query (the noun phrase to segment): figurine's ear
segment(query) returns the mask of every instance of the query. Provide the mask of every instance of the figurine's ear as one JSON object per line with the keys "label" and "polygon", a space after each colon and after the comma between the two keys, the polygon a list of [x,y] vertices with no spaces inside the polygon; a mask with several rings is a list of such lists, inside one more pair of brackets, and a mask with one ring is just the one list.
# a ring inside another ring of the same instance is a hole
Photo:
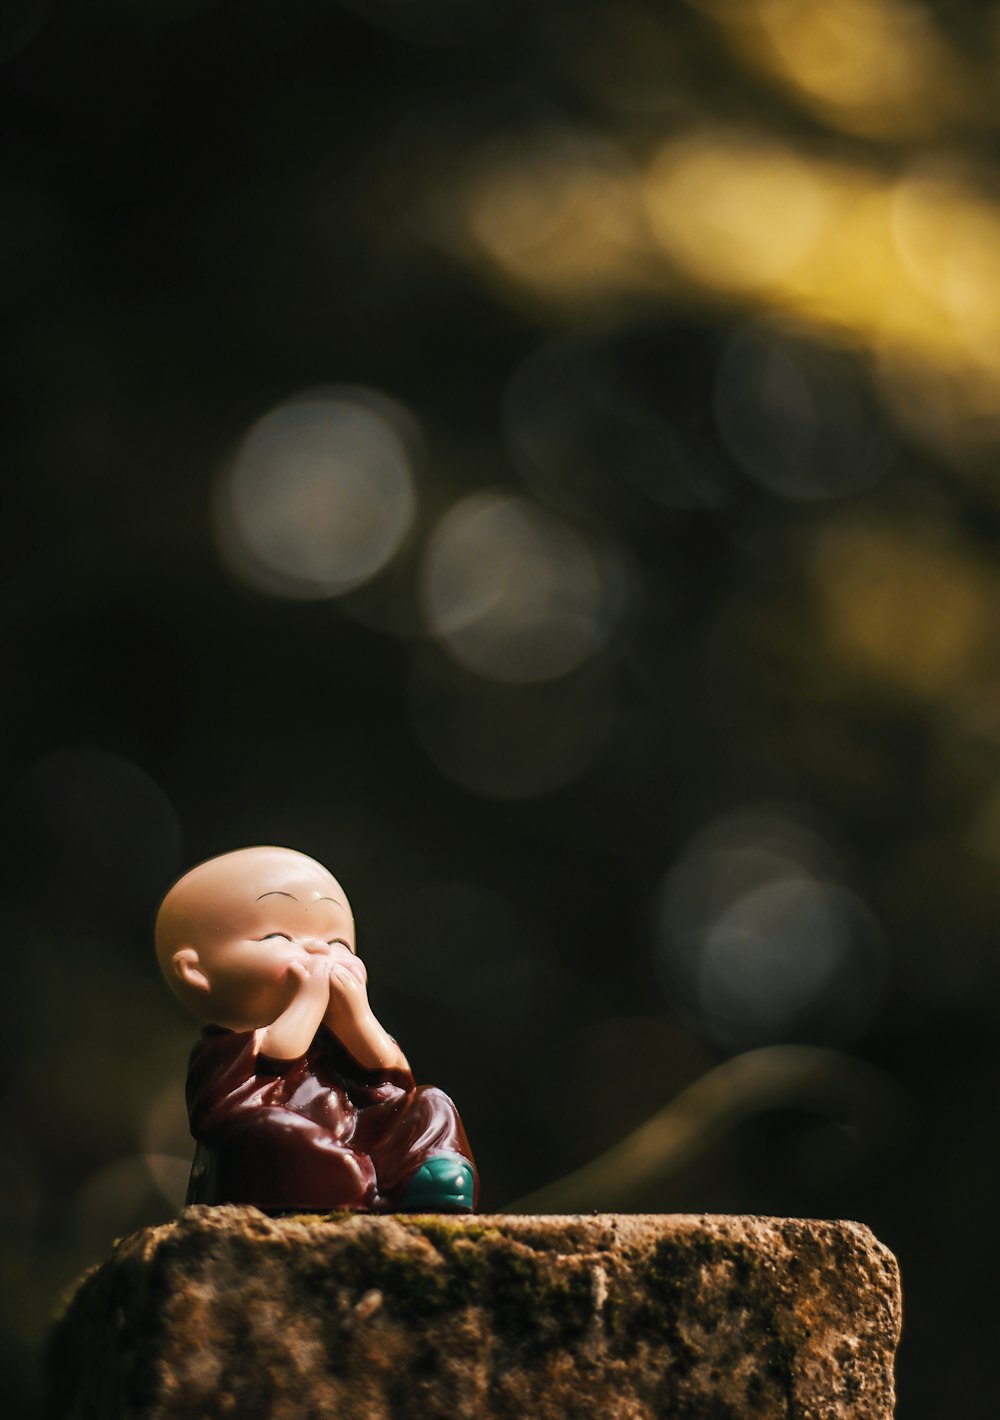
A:
{"label": "figurine's ear", "polygon": [[189,946],[176,951],[170,960],[174,973],[185,985],[198,991],[207,992],[210,988],[209,979],[201,968],[197,951]]}

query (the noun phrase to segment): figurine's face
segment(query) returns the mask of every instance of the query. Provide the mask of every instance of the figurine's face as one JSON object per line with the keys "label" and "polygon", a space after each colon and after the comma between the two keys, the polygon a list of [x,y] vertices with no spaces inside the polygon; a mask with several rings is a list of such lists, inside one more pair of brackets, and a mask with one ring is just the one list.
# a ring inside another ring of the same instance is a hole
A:
{"label": "figurine's face", "polygon": [[237,1030],[254,1029],[272,1023],[291,1002],[297,980],[288,971],[293,962],[308,962],[317,955],[342,957],[363,978],[365,969],[355,958],[354,922],[347,898],[337,881],[314,860],[285,849],[252,849],[230,854],[201,865],[180,881],[165,899],[157,926],[158,949],[165,973],[178,981],[181,997],[205,1020]]}
{"label": "figurine's face", "polygon": [[320,887],[286,878],[284,887],[254,897],[253,890],[261,884],[249,884],[248,901],[223,915],[217,932],[194,941],[203,972],[210,982],[214,1022],[252,1029],[271,1023],[289,1004],[297,983],[288,973],[292,961],[306,962],[314,955],[354,955],[354,926],[346,901],[332,878]]}

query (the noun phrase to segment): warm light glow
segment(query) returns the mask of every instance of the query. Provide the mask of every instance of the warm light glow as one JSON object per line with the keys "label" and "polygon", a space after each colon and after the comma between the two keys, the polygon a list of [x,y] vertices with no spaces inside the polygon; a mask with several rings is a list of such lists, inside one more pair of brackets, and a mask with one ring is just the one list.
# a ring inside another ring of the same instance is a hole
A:
{"label": "warm light glow", "polygon": [[829,219],[830,195],[822,180],[791,149],[743,133],[712,130],[668,142],[657,155],[649,171],[647,190],[648,206],[656,237],[666,255],[691,275],[711,286],[759,292],[790,278],[802,267],[820,238]]}
{"label": "warm light glow", "polygon": [[873,347],[907,351],[933,361],[970,360],[970,344],[980,365],[988,366],[982,329],[992,330],[1000,273],[993,236],[997,213],[970,197],[968,188],[956,190],[975,215],[957,219],[952,258],[940,257],[942,225],[953,228],[919,193],[900,192],[895,182],[859,165],[805,160],[788,151],[779,159],[770,145],[713,131],[665,145],[650,166],[647,188],[657,236],[670,260],[708,290],[743,289],[769,305],[819,325],[832,326]]}
{"label": "warm light glow", "polygon": [[932,694],[955,693],[975,670],[984,650],[994,636],[996,589],[970,558],[933,527],[910,534],[886,527],[849,524],[827,529],[819,539],[813,564],[831,646],[842,660],[918,692]]}
{"label": "warm light glow", "polygon": [[623,154],[611,142],[569,134],[538,134],[528,144],[507,146],[482,154],[475,176],[461,196],[464,224],[475,247],[509,278],[564,296],[579,296],[627,284],[636,277],[636,253],[643,245],[642,216],[634,176]]}
{"label": "warm light glow", "polygon": [[379,572],[395,555],[412,525],[416,506],[412,460],[415,425],[400,405],[370,390],[346,387],[312,392],[273,410],[252,426],[218,487],[215,510],[219,549],[235,573],[251,585],[275,595],[306,599],[338,595],[361,585]]}
{"label": "warm light glow", "polygon": [[963,82],[959,65],[942,41],[925,9],[906,0],[795,0],[740,0],[737,4],[702,0],[701,7],[709,10],[736,51],[793,91],[800,99],[829,120],[848,131],[886,137],[912,137],[928,134],[963,108]]}
{"label": "warm light glow", "polygon": [[940,457],[959,466],[979,467],[992,486],[995,468],[995,448],[1000,442],[1000,371],[985,361],[971,360],[965,352],[958,352],[950,359],[939,363],[929,358],[915,358],[886,342],[878,352],[876,367],[883,396],[899,424]]}
{"label": "warm light glow", "polygon": [[1000,331],[1000,204],[982,197],[967,180],[917,170],[900,183],[893,197],[892,228],[899,255],[912,278],[928,298],[953,321],[957,337],[975,355],[988,360],[997,368]]}
{"label": "warm light glow", "polygon": [[824,328],[876,353],[886,369],[901,360],[912,368],[924,364],[947,379],[958,363],[973,392],[969,417],[975,423],[1000,396],[1000,204],[981,196],[981,181],[960,169],[929,179],[919,171],[903,179],[875,165],[822,155],[760,131],[705,126],[668,139],[650,154],[644,172],[637,172],[614,146],[574,134],[541,132],[533,144],[507,145],[480,156],[478,173],[428,203],[438,216],[429,226],[444,247],[494,280],[499,276],[515,302],[526,295],[571,303],[639,293],[660,297],[686,283],[716,297],[740,301]]}

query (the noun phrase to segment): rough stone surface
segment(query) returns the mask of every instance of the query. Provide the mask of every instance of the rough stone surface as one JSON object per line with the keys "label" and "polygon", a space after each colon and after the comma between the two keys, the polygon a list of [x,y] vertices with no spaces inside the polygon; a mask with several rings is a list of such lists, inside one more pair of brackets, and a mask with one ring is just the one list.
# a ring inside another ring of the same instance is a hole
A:
{"label": "rough stone surface", "polygon": [[110,1259],[83,1280],[51,1339],[49,1420],[214,1420],[456,1420],[550,1420],[745,1420],[883,1420],[893,1414],[893,1358],[900,1325],[899,1277],[894,1257],[860,1224],[746,1217],[670,1215],[518,1216],[356,1216],[270,1218],[249,1207],[188,1208],[177,1221],[122,1240]]}

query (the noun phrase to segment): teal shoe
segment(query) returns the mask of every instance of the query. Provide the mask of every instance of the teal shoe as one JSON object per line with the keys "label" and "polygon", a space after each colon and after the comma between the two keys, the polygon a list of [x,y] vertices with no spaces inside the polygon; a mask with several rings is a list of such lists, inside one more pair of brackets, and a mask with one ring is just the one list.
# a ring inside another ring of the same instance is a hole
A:
{"label": "teal shoe", "polygon": [[443,1153],[432,1157],[422,1164],[410,1181],[400,1206],[400,1211],[425,1212],[471,1212],[474,1206],[475,1176],[473,1168],[469,1161],[455,1153]]}

